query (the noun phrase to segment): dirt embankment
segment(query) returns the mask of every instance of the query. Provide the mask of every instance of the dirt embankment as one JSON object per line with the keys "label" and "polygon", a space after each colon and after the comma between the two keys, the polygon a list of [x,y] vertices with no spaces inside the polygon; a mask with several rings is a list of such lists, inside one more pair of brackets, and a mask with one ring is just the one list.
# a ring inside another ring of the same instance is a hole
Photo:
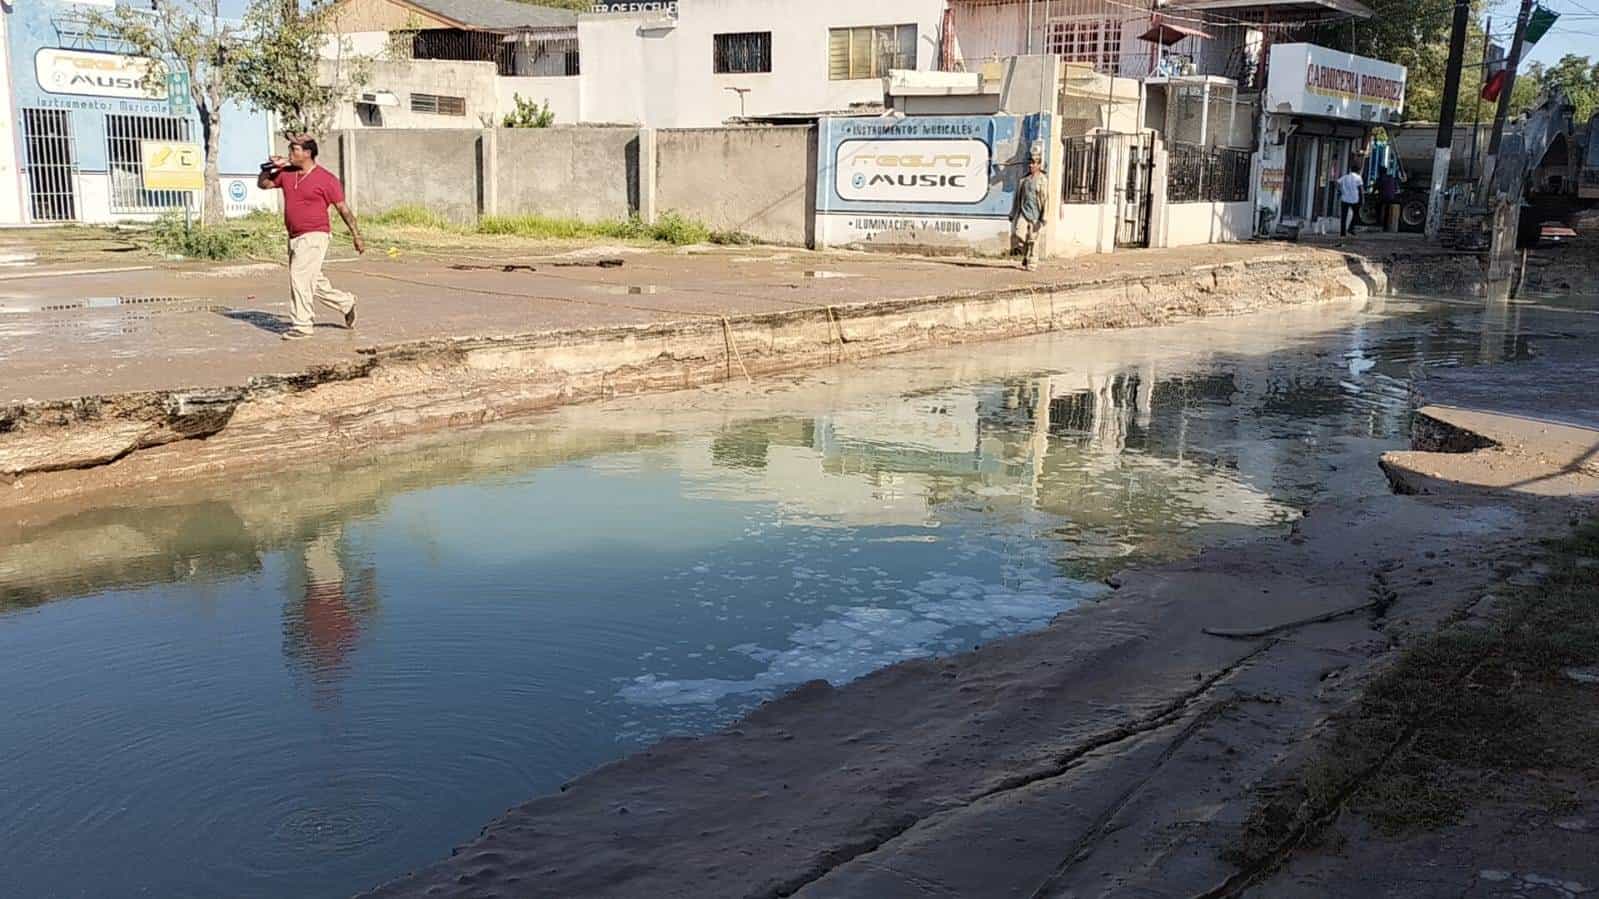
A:
{"label": "dirt embankment", "polygon": [[[669,390],[936,346],[1069,329],[1135,327],[1383,292],[1396,269],[1405,278],[1439,267],[1304,248],[1243,261],[1148,276],[1118,276],[926,298],[863,303],[622,327],[548,331],[512,337],[424,340],[372,348],[353,361],[318,366],[295,374],[256,377],[239,386],[99,395],[55,402],[20,403],[0,410],[0,476],[11,483],[0,504],[11,505],[61,499],[104,487],[143,483],[154,478],[217,476],[314,448],[351,448],[439,428],[477,424],[560,404],[651,391]],[[150,454],[155,447],[203,439],[204,448],[177,459]]]}

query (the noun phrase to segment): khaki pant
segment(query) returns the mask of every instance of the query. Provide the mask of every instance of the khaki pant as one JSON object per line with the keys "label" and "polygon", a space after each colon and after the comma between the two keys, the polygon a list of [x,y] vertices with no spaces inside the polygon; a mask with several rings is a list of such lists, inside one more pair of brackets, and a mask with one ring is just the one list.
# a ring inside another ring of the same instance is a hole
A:
{"label": "khaki pant", "polygon": [[321,270],[331,241],[331,234],[324,232],[309,232],[289,239],[289,266],[291,293],[291,330],[311,334],[314,324],[313,298],[343,314],[354,308],[356,301],[352,294],[335,288]]}
{"label": "khaki pant", "polygon": [[1036,268],[1040,259],[1045,225],[1044,221],[1034,222],[1018,217],[1013,226],[1013,239],[1019,243],[1019,253],[1023,258],[1023,267],[1030,269]]}

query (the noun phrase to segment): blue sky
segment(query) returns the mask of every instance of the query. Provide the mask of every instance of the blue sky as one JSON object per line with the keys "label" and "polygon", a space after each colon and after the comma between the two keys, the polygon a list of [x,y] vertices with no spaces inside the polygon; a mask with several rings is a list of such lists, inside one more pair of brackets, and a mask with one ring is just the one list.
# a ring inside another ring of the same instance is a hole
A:
{"label": "blue sky", "polygon": [[[1531,50],[1529,60],[1552,64],[1566,53],[1594,56],[1593,48],[1599,37],[1599,0],[1543,0],[1544,4],[1564,16],[1544,39]],[[1506,45],[1519,5],[1518,0],[1487,0],[1485,13],[1493,16],[1495,33],[1504,35]],[[241,16],[248,0],[222,0],[225,14]]]}

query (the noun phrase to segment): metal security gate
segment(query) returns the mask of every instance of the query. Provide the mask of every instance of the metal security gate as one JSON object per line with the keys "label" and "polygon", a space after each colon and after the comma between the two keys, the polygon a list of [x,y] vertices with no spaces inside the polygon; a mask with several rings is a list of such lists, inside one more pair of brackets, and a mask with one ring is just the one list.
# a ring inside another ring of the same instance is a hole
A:
{"label": "metal security gate", "polygon": [[1152,181],[1154,164],[1152,143],[1140,137],[1133,137],[1124,144],[1127,164],[1125,183],[1121,192],[1116,241],[1118,247],[1144,248],[1149,246],[1149,226],[1152,204]]}
{"label": "metal security gate", "polygon": [[145,140],[190,141],[190,121],[182,118],[108,114],[106,118],[107,168],[110,185],[110,210],[122,213],[156,213],[185,207],[187,197],[184,191],[160,190],[146,190],[143,186],[142,156],[140,142]]}
{"label": "metal security gate", "polygon": [[31,221],[74,221],[77,217],[77,163],[70,114],[67,110],[23,108],[23,124],[26,168]]}

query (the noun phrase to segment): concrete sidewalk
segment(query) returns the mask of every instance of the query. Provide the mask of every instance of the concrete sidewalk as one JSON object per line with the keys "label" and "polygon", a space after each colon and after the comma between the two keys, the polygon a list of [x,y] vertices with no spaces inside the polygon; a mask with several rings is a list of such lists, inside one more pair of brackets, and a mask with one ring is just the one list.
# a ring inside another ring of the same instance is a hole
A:
{"label": "concrete sidewalk", "polygon": [[94,275],[83,269],[10,269],[0,274],[0,405],[140,391],[243,385],[253,376],[292,374],[357,358],[361,351],[419,340],[494,337],[782,312],[890,300],[966,296],[991,291],[1038,289],[1177,274],[1209,266],[1283,257],[1333,257],[1345,248],[1315,248],[1275,243],[1249,243],[1167,250],[1143,250],[1054,263],[1028,273],[1003,260],[914,258],[762,248],[662,251],[600,248],[538,258],[407,252],[392,258],[380,251],[330,264],[330,279],[361,297],[359,329],[350,333],[326,314],[313,340],[288,345],[277,338],[287,324],[287,272],[276,263],[121,265]]}

